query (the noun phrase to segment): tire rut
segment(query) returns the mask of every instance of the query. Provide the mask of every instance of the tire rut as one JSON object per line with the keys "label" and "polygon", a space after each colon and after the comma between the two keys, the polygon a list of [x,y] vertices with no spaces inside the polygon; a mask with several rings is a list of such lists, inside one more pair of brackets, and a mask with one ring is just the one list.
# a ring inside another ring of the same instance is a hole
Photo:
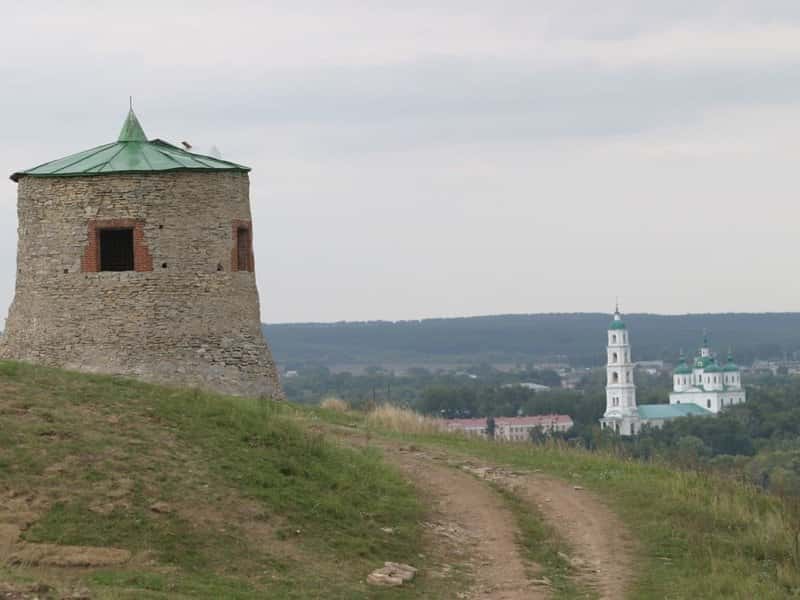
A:
{"label": "tire rut", "polygon": [[392,448],[386,454],[387,460],[401,469],[403,473],[433,501],[433,514],[450,529],[466,532],[467,536],[461,536],[461,542],[468,541],[474,584],[461,598],[496,600],[537,600],[549,598],[548,590],[531,582],[527,575],[538,567],[521,557],[516,538],[517,530],[514,516],[495,492],[469,474],[439,463],[423,453]]}
{"label": "tire rut", "polygon": [[477,467],[467,464],[462,467],[479,477],[503,486],[536,508],[550,527],[563,539],[572,550],[571,556],[565,556],[576,571],[578,580],[597,593],[602,600],[618,600],[625,597],[631,586],[635,570],[636,542],[621,519],[596,495],[580,486],[552,477],[537,473],[513,472],[505,469],[484,465]]}

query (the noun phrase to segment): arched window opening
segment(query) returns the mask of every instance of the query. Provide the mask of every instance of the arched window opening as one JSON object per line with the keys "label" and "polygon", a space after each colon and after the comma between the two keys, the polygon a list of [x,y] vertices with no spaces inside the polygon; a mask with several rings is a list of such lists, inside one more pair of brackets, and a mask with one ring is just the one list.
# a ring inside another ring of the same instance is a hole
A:
{"label": "arched window opening", "polygon": [[619,373],[615,371],[616,372],[612,372],[612,383],[619,383]]}
{"label": "arched window opening", "polygon": [[707,399],[707,408],[710,409],[711,407],[711,400],[709,399]]}
{"label": "arched window opening", "polygon": [[617,336],[616,334],[612,334],[612,343],[617,343]]}
{"label": "arched window opening", "polygon": [[618,361],[618,355],[615,351],[612,355],[612,361],[613,363],[617,363]]}

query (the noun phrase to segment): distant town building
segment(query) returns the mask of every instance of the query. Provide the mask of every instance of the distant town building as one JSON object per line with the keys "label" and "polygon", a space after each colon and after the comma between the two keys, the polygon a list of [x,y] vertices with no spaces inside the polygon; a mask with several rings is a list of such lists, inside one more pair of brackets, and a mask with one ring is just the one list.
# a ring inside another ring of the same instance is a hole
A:
{"label": "distant town building", "polygon": [[[510,441],[527,441],[531,439],[531,432],[536,431],[542,433],[565,432],[573,427],[573,420],[567,415],[551,414],[520,417],[495,417],[495,438]],[[487,437],[487,418],[475,418],[473,419],[452,419],[445,422],[448,431],[461,431],[465,433]]]}
{"label": "distant town building", "polygon": [[674,374],[674,390],[670,397],[670,404],[637,405],[629,333],[617,307],[608,331],[607,362],[606,410],[600,422],[603,429],[608,428],[623,436],[631,436],[639,433],[643,426],[660,427],[668,420],[688,416],[711,416],[725,406],[745,401],[744,392],[741,386],[741,374],[730,355],[726,367],[719,367],[705,340],[692,369],[688,366],[683,356]]}
{"label": "distant town building", "polygon": [[781,374],[796,375],[800,375],[800,361],[792,360],[757,360],[753,362],[751,371],[756,374],[766,374],[777,375]]}
{"label": "distant town building", "polygon": [[520,383],[511,383],[505,384],[501,387],[505,388],[520,387],[537,392],[549,391],[552,387],[545,385],[532,382],[522,382]]}
{"label": "distant town building", "polygon": [[652,361],[637,361],[635,364],[636,368],[650,375],[658,375],[664,371],[665,371],[665,366],[664,361],[660,360],[654,360]]}
{"label": "distant town building", "polygon": [[565,389],[574,389],[578,388],[586,376],[591,374],[591,369],[586,368],[581,370],[574,370],[561,376],[561,387]]}

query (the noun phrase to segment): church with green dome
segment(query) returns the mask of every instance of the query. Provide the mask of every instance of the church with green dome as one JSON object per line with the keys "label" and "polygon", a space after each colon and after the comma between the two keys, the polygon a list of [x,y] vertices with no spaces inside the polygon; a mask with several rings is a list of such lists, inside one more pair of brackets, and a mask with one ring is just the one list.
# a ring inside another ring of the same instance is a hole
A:
{"label": "church with green dome", "polygon": [[716,414],[724,408],[732,405],[744,403],[746,399],[746,392],[742,385],[740,369],[734,361],[733,354],[729,352],[725,364],[720,362],[709,346],[707,335],[705,336],[701,347],[694,358],[689,362],[682,353],[678,365],[673,373],[673,391],[670,395],[670,405],[694,404]]}
{"label": "church with green dome", "polygon": [[607,359],[606,409],[600,422],[601,427],[623,436],[637,435],[644,427],[659,428],[672,419],[687,417],[711,416],[728,406],[745,402],[745,392],[742,386],[740,370],[729,353],[726,365],[721,365],[710,348],[706,337],[691,365],[681,353],[680,363],[673,373],[674,391],[670,394],[669,403],[640,405],[636,401],[635,364],[632,359],[629,332],[617,306],[608,330]]}

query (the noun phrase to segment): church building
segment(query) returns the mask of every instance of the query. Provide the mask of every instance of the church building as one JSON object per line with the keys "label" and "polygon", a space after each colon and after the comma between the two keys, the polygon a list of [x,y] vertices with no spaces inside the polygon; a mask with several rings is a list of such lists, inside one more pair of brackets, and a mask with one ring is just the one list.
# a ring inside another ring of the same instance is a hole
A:
{"label": "church building", "polygon": [[[644,426],[661,427],[668,420],[689,416],[709,416],[716,413],[702,404],[710,400],[710,406],[723,406],[721,397],[716,392],[724,392],[724,399],[739,398],[744,401],[744,391],[725,390],[726,383],[719,384],[713,377],[723,378],[741,389],[741,379],[737,367],[734,374],[732,367],[723,377],[721,368],[712,369],[712,357],[706,343],[695,365],[695,371],[690,371],[688,379],[677,379],[686,375],[680,365],[675,373],[675,390],[670,398],[670,404],[637,405],[634,377],[635,366],[632,360],[629,333],[617,307],[608,331],[607,362],[606,410],[600,422],[603,429],[610,429],[622,436],[630,436],[638,434]],[[703,386],[708,379],[708,386],[714,386],[714,396],[708,395]],[[696,387],[706,395],[701,396],[689,388]],[[735,367],[731,357],[728,363]],[[722,385],[722,389],[716,390],[717,385]],[[701,366],[697,366],[703,361],[707,361]]]}
{"label": "church building", "polygon": [[674,390],[670,395],[670,405],[678,405],[691,403],[717,414],[724,407],[746,402],[746,393],[742,385],[740,369],[735,363],[731,352],[729,352],[726,364],[721,366],[709,347],[707,335],[690,368],[682,352],[680,362],[673,375]]}

